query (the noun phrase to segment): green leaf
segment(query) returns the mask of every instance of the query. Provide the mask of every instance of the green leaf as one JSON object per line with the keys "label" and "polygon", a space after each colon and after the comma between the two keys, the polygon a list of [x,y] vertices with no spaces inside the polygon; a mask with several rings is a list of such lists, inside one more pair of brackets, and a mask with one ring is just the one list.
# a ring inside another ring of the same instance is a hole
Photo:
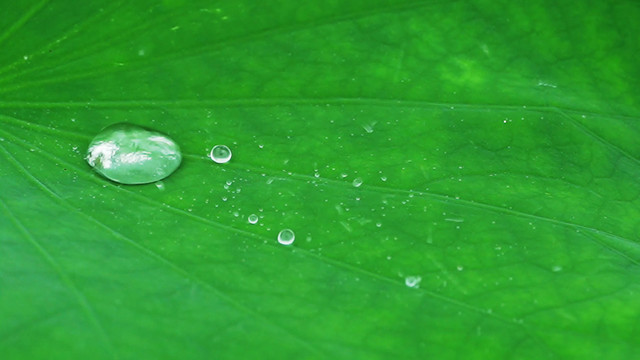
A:
{"label": "green leaf", "polygon": [[[3,359],[413,359],[590,358],[631,359],[640,357],[640,243],[640,129],[639,4],[634,1],[367,1],[112,1],[26,0],[0,4],[0,353]],[[183,165],[161,183],[142,185],[115,184],[94,173],[83,158],[90,140],[105,126],[125,121],[168,134],[183,150]],[[219,165],[207,157],[215,144],[229,145],[234,155],[229,163]],[[287,227],[296,233],[293,245],[279,245],[276,234]],[[256,225],[247,221],[251,213],[260,216]]]}

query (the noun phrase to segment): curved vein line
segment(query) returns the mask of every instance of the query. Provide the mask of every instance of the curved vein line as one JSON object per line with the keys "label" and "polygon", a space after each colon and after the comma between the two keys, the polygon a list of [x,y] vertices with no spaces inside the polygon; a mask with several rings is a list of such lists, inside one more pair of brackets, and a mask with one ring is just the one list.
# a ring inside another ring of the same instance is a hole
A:
{"label": "curved vein line", "polygon": [[0,344],[4,344],[26,336],[25,334],[31,329],[40,326],[40,324],[44,323],[70,312],[78,310],[72,305],[57,309],[49,310],[44,313],[37,314],[37,318],[33,318],[23,322],[14,327],[10,328],[6,333],[0,335]]}
{"label": "curved vein line", "polygon": [[[471,200],[457,199],[450,196],[429,191],[408,190],[387,188],[378,186],[367,185],[362,188],[362,190],[371,189],[379,193],[385,193],[393,195],[397,195],[401,194],[406,195],[411,194],[429,197],[442,203],[448,203],[455,202],[468,206],[491,211],[496,213],[509,214],[517,217],[537,220],[576,229],[580,229],[608,237],[614,240],[629,244],[635,248],[640,246],[634,241],[606,231],[580,224],[527,213],[498,206],[479,202]],[[117,188],[129,193],[133,196],[140,198],[154,206],[163,206],[188,217],[206,221],[210,225],[230,231],[236,232],[246,236],[253,237],[264,240],[263,238],[256,234],[243,230],[202,218],[196,215],[170,205],[157,203],[139,195],[122,188]],[[323,178],[316,178],[313,176],[294,173],[287,173],[287,177],[271,176],[276,179],[289,180],[293,179],[307,183],[311,181],[323,182],[326,184],[330,184],[339,188],[352,187],[350,184],[342,181]],[[273,172],[273,170],[263,168],[259,169],[251,166],[234,163],[226,166],[231,169],[236,168],[258,173]],[[206,156],[185,153],[185,157],[189,157],[205,161],[209,161]],[[73,167],[81,173],[84,173],[74,165],[54,156],[55,160],[67,163],[69,167]],[[33,144],[19,140],[21,141],[33,147]],[[603,245],[598,242],[593,242],[601,246]]]}
{"label": "curved vein line", "polygon": [[[127,65],[151,65],[155,63],[166,63],[172,61],[189,59],[218,51],[232,45],[243,43],[270,36],[274,36],[286,33],[292,33],[303,30],[361,18],[391,11],[407,11],[429,5],[439,4],[438,2],[428,3],[425,1],[418,1],[413,3],[389,6],[361,12],[342,16],[330,16],[324,19],[270,29],[264,29],[255,33],[252,33],[226,39],[212,45],[208,44],[192,50],[186,55],[181,51],[151,58],[138,59],[128,62]],[[20,83],[14,86],[8,86],[0,88],[0,93],[8,93],[17,90],[21,90],[26,88],[58,82],[62,80],[73,80],[91,77],[96,75],[107,74],[112,72],[117,73],[118,68],[111,68],[105,69],[103,65],[96,67],[90,68],[85,72],[81,72],[77,73],[73,76],[66,76],[50,77],[46,79]]]}
{"label": "curved vein line", "polygon": [[24,13],[22,17],[19,19],[8,29],[0,36],[0,44],[10,37],[13,33],[21,28],[25,24],[49,2],[49,0],[42,0],[37,4],[33,5],[28,11]]}
{"label": "curved vein line", "polygon": [[[5,157],[17,168],[30,179],[33,183],[50,197],[63,206],[91,222],[104,229],[114,236],[137,250],[147,256],[162,264],[184,278],[189,279],[212,291],[218,297],[242,312],[260,319],[265,323],[270,325],[274,329],[281,331],[296,339],[306,347],[315,353],[320,353],[320,350],[315,347],[312,343],[280,325],[276,322],[256,312],[225,294],[207,282],[196,276],[164,257],[148,248],[143,246],[127,236],[118,232],[95,218],[83,213],[69,204],[57,194],[38,179],[25,168],[0,144],[0,150],[5,153]],[[29,239],[37,244],[37,241],[29,233]],[[71,280],[65,274],[59,271],[65,280]],[[45,253],[48,259],[54,260]],[[87,305],[86,300],[82,297],[85,301],[82,305]],[[4,205],[0,197],[0,205]],[[27,231],[22,225],[21,230]],[[95,316],[92,310],[91,315]],[[60,268],[53,266],[58,270]],[[113,347],[109,341],[112,349]]]}
{"label": "curved vein line", "polygon": [[[257,240],[262,240],[258,244],[264,246],[268,246],[279,251],[289,251],[281,246],[271,245],[267,238],[244,230],[234,228],[196,215],[170,205],[151,200],[123,188],[115,185],[109,182],[109,186],[116,191],[120,192],[124,192],[137,199],[151,205],[168,209],[173,212],[209,226],[213,226],[241,234]],[[396,286],[404,287],[404,283],[396,279],[368,271],[338,260],[319,256],[305,249],[298,248],[296,251],[321,263],[330,263],[336,267],[377,279],[383,280]],[[496,313],[488,313],[482,309],[473,306],[456,299],[452,298],[430,291],[422,289],[421,291],[434,298],[488,316],[493,317],[501,321],[521,326],[521,325]],[[42,155],[51,159],[64,163],[69,167],[74,168],[83,176],[90,176],[73,164],[42,151]],[[114,232],[114,230],[103,224],[97,219],[91,218],[93,222],[97,222],[100,226],[107,229],[134,244],[141,246],[131,239]],[[61,200],[63,200],[54,193],[30,174],[28,175],[43,186],[45,186],[46,192]],[[75,211],[84,217],[88,216],[61,201],[62,205]],[[18,140],[31,147],[40,148],[20,139]],[[143,248],[159,257],[163,259],[160,255],[156,254],[149,249]],[[22,166],[16,159],[14,166]],[[173,264],[174,268],[181,269],[178,265]],[[170,265],[172,263],[165,259]],[[186,270],[182,270],[187,274]]]}
{"label": "curved vein line", "polygon": [[323,18],[277,27],[261,29],[255,32],[229,38],[223,39],[219,42],[212,45],[204,45],[194,49],[188,54],[170,54],[160,59],[163,62],[178,60],[187,59],[212,53],[237,44],[241,44],[273,36],[280,36],[286,34],[292,34],[298,32],[349,21],[353,21],[381,14],[395,12],[399,13],[413,10],[432,5],[447,3],[447,1],[436,1],[432,2],[424,1],[417,1],[404,4],[400,4],[394,3],[389,6],[384,6],[377,8],[368,8],[363,11],[357,11],[343,15],[338,15],[332,14]]}
{"label": "curved vein line", "polygon": [[[617,241],[631,245],[634,249],[640,246],[634,241],[606,231],[580,224],[527,213],[477,201],[453,198],[447,195],[428,191],[408,190],[387,188],[378,186],[367,185],[362,187],[362,191],[370,189],[378,193],[384,193],[394,195],[406,195],[411,194],[429,197],[442,203],[450,203],[455,202],[467,206],[502,214],[507,214],[523,218],[536,220],[575,229],[580,229],[610,238]],[[262,240],[266,240],[259,235],[207,219],[201,217],[170,205],[156,202],[117,186],[118,191],[124,191],[139,199],[151,205],[165,207],[174,212],[219,228]],[[293,179],[307,183],[311,181],[321,182],[341,188],[353,188],[350,184],[342,181],[323,178],[317,178],[313,176],[294,173],[287,173],[287,177],[271,176],[275,179],[288,180]],[[235,168],[258,173],[274,172],[270,169],[259,169],[251,166],[234,163],[226,166],[231,169]],[[75,168],[80,174],[85,173],[75,165],[45,152],[45,156],[50,156],[55,160],[66,163],[70,167]],[[206,156],[190,154],[185,153],[185,157],[208,161]],[[39,148],[30,143],[20,139],[20,141],[32,147]],[[601,247],[602,243],[589,239]],[[634,260],[638,264],[640,260]]]}
{"label": "curved vein line", "polygon": [[623,149],[604,138],[598,135],[589,129],[577,120],[567,114],[561,110],[557,111],[565,118],[576,128],[583,133],[588,136],[607,147],[629,159],[637,165],[640,165],[640,159],[637,157],[635,157]]}
{"label": "curved vein line", "polygon": [[[538,215],[523,212],[485,203],[457,198],[444,194],[437,193],[430,191],[408,190],[388,188],[377,186],[363,184],[358,188],[362,191],[366,191],[394,195],[401,195],[405,196],[411,194],[424,196],[445,204],[455,203],[474,208],[481,209],[501,214],[507,214],[522,218],[536,220],[574,229],[581,229],[595,234],[602,235],[621,242],[633,246],[636,250],[640,249],[640,245],[632,240],[595,228],[571,222],[559,220]],[[328,183],[345,188],[352,188],[351,184],[342,181],[323,178],[316,178],[310,175],[292,173],[286,177],[280,179],[295,179],[306,182],[313,181]],[[262,173],[269,172],[271,169],[259,169],[236,163],[227,165],[228,169],[234,167]],[[601,246],[600,242],[594,242]],[[638,264],[640,260],[635,260]],[[204,159],[207,157],[199,157]]]}
{"label": "curved vein line", "polygon": [[228,98],[201,100],[176,99],[172,100],[157,99],[121,100],[75,101],[39,101],[35,102],[29,101],[0,101],[0,108],[23,108],[46,109],[60,108],[67,109],[72,108],[131,109],[153,107],[172,109],[185,109],[209,107],[246,107],[250,106],[257,107],[303,105],[311,106],[334,105],[397,107],[426,108],[441,108],[446,111],[467,110],[542,112],[556,112],[565,117],[567,112],[593,116],[597,116],[636,121],[638,117],[607,113],[597,113],[555,106],[536,106],[489,104],[452,103],[386,98],[360,97],[295,98],[283,98]]}
{"label": "curved vein line", "polygon": [[[81,60],[85,55],[94,54],[98,51],[106,49],[113,46],[114,42],[122,39],[129,40],[135,34],[139,35],[142,29],[151,25],[175,18],[176,14],[172,12],[162,16],[154,17],[153,20],[139,25],[128,27],[114,35],[112,33],[106,34],[102,34],[102,38],[96,38],[87,46],[78,48],[74,51],[65,52],[64,56],[56,57],[37,66],[31,66],[18,72],[10,74],[4,77],[0,78],[0,83],[4,83],[17,77],[23,76],[35,72],[49,71],[75,61]],[[93,22],[113,13],[123,2],[117,3],[113,2],[111,8],[83,21],[82,23],[78,24],[57,39],[44,46],[43,50],[38,53],[34,52],[31,56],[46,54],[48,48],[58,44],[79,33],[85,28]],[[20,59],[10,64],[0,68],[0,75],[14,68],[23,63]]]}
{"label": "curved vein line", "polygon": [[[70,290],[86,316],[97,331],[101,339],[107,346],[109,352],[116,355],[117,353],[113,344],[104,327],[97,316],[95,311],[84,294],[80,290],[75,283],[71,279],[62,267],[35,238],[11,210],[0,196],[0,205],[11,221],[15,225],[25,238],[37,251],[54,270],[62,281]],[[0,143],[0,148],[5,154],[5,156],[11,156],[5,148]]]}
{"label": "curved vein line", "polygon": [[12,125],[16,126],[25,125],[20,128],[24,129],[25,126],[34,131],[39,132],[47,133],[52,135],[61,134],[76,138],[80,138],[84,140],[88,140],[91,139],[91,136],[81,133],[53,127],[40,124],[23,120],[9,115],[0,114],[0,118],[5,120]]}
{"label": "curved vein line", "polygon": [[[42,47],[40,51],[34,51],[29,54],[29,58],[40,55],[47,54],[48,51],[55,46],[58,46],[66,40],[83,31],[86,27],[94,22],[99,20],[104,17],[109,15],[123,3],[122,1],[119,2],[113,1],[108,4],[112,7],[111,8],[101,11],[90,17],[85,19],[81,22],[74,24],[74,26],[55,39],[44,45]],[[22,71],[13,73],[8,76],[0,78],[0,83],[4,83],[9,80],[33,72],[37,72],[55,67],[58,65],[50,61],[41,66],[30,66]],[[13,62],[0,67],[0,74],[3,74],[25,63],[21,60],[17,60]],[[87,47],[85,48],[81,48],[82,51],[89,53],[92,47]],[[102,42],[94,40],[91,45],[103,44]],[[66,61],[67,58],[56,58],[56,60],[62,61]],[[76,54],[74,53],[65,53],[65,55]],[[80,50],[76,52],[80,53]]]}

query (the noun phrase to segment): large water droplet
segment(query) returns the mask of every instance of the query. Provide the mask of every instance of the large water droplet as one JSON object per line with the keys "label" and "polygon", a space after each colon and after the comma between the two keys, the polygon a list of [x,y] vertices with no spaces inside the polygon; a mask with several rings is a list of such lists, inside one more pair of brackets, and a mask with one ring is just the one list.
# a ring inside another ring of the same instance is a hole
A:
{"label": "large water droplet", "polygon": [[224,163],[228,162],[231,158],[232,157],[232,153],[230,149],[225,145],[215,145],[212,149],[210,153],[210,157],[214,162],[219,163]]}
{"label": "large water droplet", "polygon": [[257,215],[256,214],[252,214],[248,216],[248,222],[251,224],[255,224],[257,223],[259,219]]}
{"label": "large water droplet", "polygon": [[284,229],[279,232],[277,239],[280,244],[286,245],[290,245],[294,242],[295,238],[295,236],[294,232],[290,229]]}
{"label": "large water droplet", "polygon": [[135,125],[124,123],[118,123],[105,128],[93,138],[89,145],[87,153],[86,160],[96,172],[113,181],[125,184],[144,184],[158,181],[165,178],[174,172],[180,165],[182,156],[178,145],[165,134]]}

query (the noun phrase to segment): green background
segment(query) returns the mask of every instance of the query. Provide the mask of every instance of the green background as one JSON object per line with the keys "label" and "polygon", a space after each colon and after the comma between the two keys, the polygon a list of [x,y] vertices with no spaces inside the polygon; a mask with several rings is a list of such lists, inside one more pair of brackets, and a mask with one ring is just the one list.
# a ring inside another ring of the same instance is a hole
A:
{"label": "green background", "polygon": [[[344,1],[45,1],[16,0],[0,3],[0,353],[4,359],[424,359],[591,358],[630,359],[640,357],[640,190],[639,4],[634,1],[394,1],[390,0]],[[106,125],[125,121],[165,132],[179,143],[185,156],[182,166],[161,184],[129,186],[112,183],[93,172],[83,159],[89,140]],[[234,155],[228,164],[216,164],[206,157],[214,144],[228,144]],[[297,239],[290,247],[276,243],[277,232],[284,228],[294,229]],[[405,284],[407,276],[422,279],[413,288]],[[260,215],[258,224],[248,224],[248,214]]]}

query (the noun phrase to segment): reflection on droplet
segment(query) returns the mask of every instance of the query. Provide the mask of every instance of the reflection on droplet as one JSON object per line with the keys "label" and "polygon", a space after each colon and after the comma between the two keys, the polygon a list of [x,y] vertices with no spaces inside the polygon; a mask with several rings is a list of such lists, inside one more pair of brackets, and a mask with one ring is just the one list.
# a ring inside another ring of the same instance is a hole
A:
{"label": "reflection on droplet", "polygon": [[418,288],[421,281],[422,280],[420,276],[407,276],[405,279],[405,285],[408,287],[414,288]]}
{"label": "reflection on droplet", "polygon": [[125,184],[144,184],[158,181],[167,177],[179,167],[182,157],[179,146],[171,139],[164,134],[135,125],[124,123],[118,123],[105,128],[93,138],[89,145],[85,159],[94,170],[103,176],[113,181]]}
{"label": "reflection on droplet", "polygon": [[357,187],[361,186],[363,182],[362,178],[358,177],[356,178],[352,181],[352,185],[355,187]]}
{"label": "reflection on droplet", "polygon": [[255,224],[257,223],[259,219],[257,215],[256,214],[252,214],[248,216],[248,222],[251,224]]}
{"label": "reflection on droplet", "polygon": [[217,145],[212,148],[212,149],[210,153],[210,157],[214,162],[219,163],[224,163],[228,162],[231,158],[232,157],[232,153],[230,149],[225,145]]}
{"label": "reflection on droplet", "polygon": [[290,229],[284,229],[279,232],[277,239],[280,244],[286,245],[290,245],[294,242],[295,238],[295,236],[294,232]]}

